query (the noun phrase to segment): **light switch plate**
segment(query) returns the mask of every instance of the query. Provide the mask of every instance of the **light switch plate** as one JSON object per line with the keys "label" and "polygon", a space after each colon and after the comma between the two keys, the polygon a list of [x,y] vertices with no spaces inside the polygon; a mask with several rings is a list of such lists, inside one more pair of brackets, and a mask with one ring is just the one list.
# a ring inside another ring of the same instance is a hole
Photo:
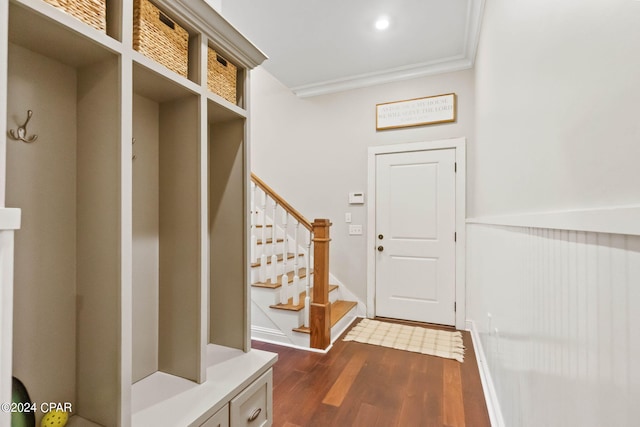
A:
{"label": "light switch plate", "polygon": [[363,233],[363,229],[362,225],[349,225],[349,235],[362,235]]}

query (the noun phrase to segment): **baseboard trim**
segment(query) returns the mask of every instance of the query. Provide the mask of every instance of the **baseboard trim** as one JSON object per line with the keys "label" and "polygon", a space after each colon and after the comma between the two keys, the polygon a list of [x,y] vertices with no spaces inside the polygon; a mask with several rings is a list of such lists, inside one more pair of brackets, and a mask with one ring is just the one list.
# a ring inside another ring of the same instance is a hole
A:
{"label": "baseboard trim", "polygon": [[470,332],[475,352],[486,403],[492,427],[505,427],[504,421],[499,403],[492,378],[479,334],[473,320],[467,320],[466,323],[467,330]]}
{"label": "baseboard trim", "polygon": [[287,336],[279,330],[253,326],[251,328],[251,339],[257,341],[268,343],[310,352],[325,354],[333,347],[332,343],[328,348],[323,350],[305,347],[294,344],[289,341],[284,341],[289,339]]}
{"label": "baseboard trim", "polygon": [[341,321],[345,319],[349,321],[345,322],[342,326],[340,321],[335,325],[341,329],[335,333],[332,327],[332,333],[331,331],[332,337],[332,345],[342,336],[347,329],[353,325],[356,320],[364,318],[364,316],[360,316],[356,314],[355,316],[351,316],[347,315]]}
{"label": "baseboard trim", "polygon": [[283,332],[278,329],[264,327],[260,326],[252,325],[251,326],[252,337],[255,334],[268,336],[272,336],[275,338],[273,339],[282,338],[286,338],[286,336]]}

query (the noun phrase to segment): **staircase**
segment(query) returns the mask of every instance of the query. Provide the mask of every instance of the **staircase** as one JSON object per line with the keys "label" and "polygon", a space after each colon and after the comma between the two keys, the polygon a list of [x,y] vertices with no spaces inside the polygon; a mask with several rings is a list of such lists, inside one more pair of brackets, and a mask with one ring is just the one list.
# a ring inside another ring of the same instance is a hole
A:
{"label": "staircase", "polygon": [[311,223],[254,174],[252,173],[251,204],[251,298],[252,338],[296,347],[326,349],[353,320],[357,314],[358,304],[345,287],[335,282],[329,272],[329,229],[331,224],[328,220],[318,219]]}

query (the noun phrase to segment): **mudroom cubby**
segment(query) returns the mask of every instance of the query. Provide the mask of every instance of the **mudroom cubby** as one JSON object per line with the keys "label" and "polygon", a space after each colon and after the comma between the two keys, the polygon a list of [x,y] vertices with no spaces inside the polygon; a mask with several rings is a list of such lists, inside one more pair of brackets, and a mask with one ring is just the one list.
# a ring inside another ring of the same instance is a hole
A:
{"label": "mudroom cubby", "polygon": [[[246,327],[247,316],[249,308],[243,304],[247,297],[245,288],[239,284],[247,281],[247,268],[245,246],[247,225],[245,216],[237,216],[236,212],[248,209],[246,201],[247,195],[244,178],[247,172],[247,148],[245,138],[246,119],[240,114],[229,111],[216,104],[213,100],[208,100],[209,199],[210,289],[209,343],[241,349],[248,348],[248,344],[240,331]],[[237,307],[244,307],[241,312]],[[230,305],[227,301],[235,301]]]}
{"label": "mudroom cubby", "polygon": [[[0,182],[0,207],[20,208],[21,225],[14,233],[13,278],[2,282],[2,294],[14,297],[0,325],[0,396],[11,396],[12,375],[23,381],[33,402],[72,403],[69,426],[94,426],[201,425],[214,416],[234,423],[228,403],[259,383],[265,385],[276,355],[251,349],[247,276],[248,194],[249,175],[247,125],[249,117],[246,100],[250,70],[266,58],[203,0],[152,0],[155,5],[188,31],[188,74],[183,77],[133,49],[133,0],[106,0],[106,30],[102,32],[42,0],[0,1],[0,56],[9,60],[0,64],[0,102],[0,175],[7,178]],[[210,92],[207,82],[207,47],[213,47],[237,67],[236,104]],[[0,413],[0,425],[10,425],[10,413]],[[36,412],[38,425],[44,413]]]}
{"label": "mudroom cubby", "polygon": [[[24,122],[30,109],[33,115],[27,126],[27,141],[38,135],[35,141],[27,142],[9,139],[6,144],[7,167],[6,205],[22,208],[22,229],[15,236],[14,283],[13,374],[25,384],[34,402],[70,402],[77,417],[93,420],[103,425],[116,424],[119,403],[120,303],[119,219],[120,207],[120,138],[113,130],[120,128],[119,65],[118,56],[99,44],[84,39],[74,32],[11,3],[9,21],[7,120],[9,128],[14,129]],[[24,22],[33,21],[49,25],[51,37],[65,44],[64,52],[47,48],[23,32],[42,28],[35,24],[23,27]],[[37,411],[37,422],[43,413]]]}
{"label": "mudroom cubby", "polygon": [[133,192],[133,382],[159,371],[201,383],[200,301],[201,287],[200,275],[199,164],[199,98],[197,94],[135,63],[133,74],[133,138],[132,142]]}

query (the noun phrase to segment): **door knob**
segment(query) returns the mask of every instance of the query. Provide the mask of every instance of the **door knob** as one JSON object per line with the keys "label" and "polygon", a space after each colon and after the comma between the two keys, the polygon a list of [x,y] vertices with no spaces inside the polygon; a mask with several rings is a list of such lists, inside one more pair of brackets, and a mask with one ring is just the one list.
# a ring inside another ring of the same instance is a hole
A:
{"label": "door knob", "polygon": [[377,249],[380,253],[381,252],[384,250],[384,247],[382,246],[378,246]]}

